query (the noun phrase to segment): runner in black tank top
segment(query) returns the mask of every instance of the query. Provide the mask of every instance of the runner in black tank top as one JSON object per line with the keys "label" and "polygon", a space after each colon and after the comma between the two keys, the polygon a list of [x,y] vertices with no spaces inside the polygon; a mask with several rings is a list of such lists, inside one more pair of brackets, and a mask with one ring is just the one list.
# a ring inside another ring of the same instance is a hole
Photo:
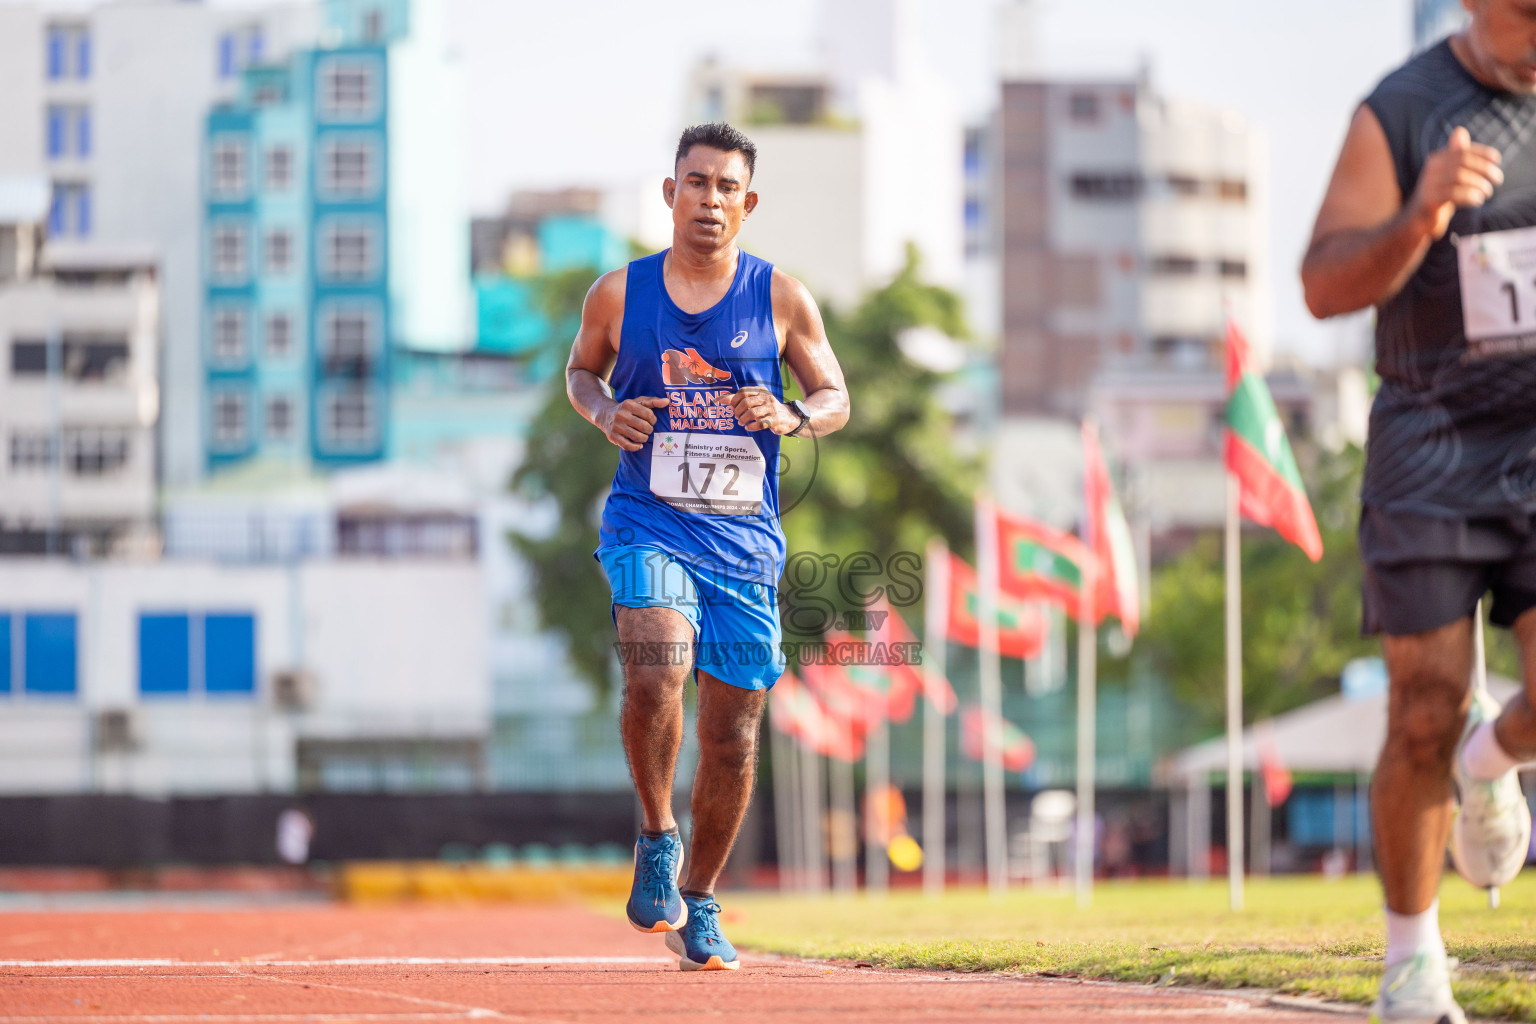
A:
{"label": "runner in black tank top", "polygon": [[1448,837],[1457,869],[1469,880],[1496,893],[1524,864],[1531,822],[1513,767],[1536,756],[1535,679],[1502,712],[1483,690],[1470,694],[1474,609],[1491,589],[1493,622],[1514,628],[1527,664],[1536,664],[1536,297],[1536,10],[1524,0],[1471,0],[1469,29],[1421,54],[1385,78],[1357,110],[1324,200],[1301,272],[1308,306],[1319,318],[1376,306],[1376,365],[1382,384],[1371,413],[1360,533],[1365,631],[1381,634],[1391,685],[1387,736],[1371,790],[1377,854],[1387,904],[1386,972],[1373,1020],[1457,1024],[1465,1019],[1452,997],[1445,951],[1439,936],[1436,893]]}

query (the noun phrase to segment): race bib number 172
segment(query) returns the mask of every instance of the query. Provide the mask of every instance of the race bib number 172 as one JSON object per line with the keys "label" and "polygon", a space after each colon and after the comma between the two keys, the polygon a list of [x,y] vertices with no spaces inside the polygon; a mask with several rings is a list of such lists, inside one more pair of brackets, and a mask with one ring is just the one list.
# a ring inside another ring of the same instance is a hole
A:
{"label": "race bib number 172", "polygon": [[756,515],[761,513],[766,462],[755,440],[746,436],[705,432],[658,432],[653,435],[650,471],[650,490],[676,510],[697,514],[718,515]]}

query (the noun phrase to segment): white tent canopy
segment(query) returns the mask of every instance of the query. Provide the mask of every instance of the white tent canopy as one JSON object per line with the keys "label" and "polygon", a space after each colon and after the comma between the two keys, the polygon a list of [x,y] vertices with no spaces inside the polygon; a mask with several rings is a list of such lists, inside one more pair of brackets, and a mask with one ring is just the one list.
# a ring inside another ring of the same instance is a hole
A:
{"label": "white tent canopy", "polygon": [[[1273,742],[1281,763],[1292,772],[1350,775],[1372,772],[1386,735],[1387,698],[1385,693],[1373,697],[1352,700],[1336,694],[1259,723],[1265,742]],[[1227,750],[1225,737],[1217,737],[1174,754],[1167,764],[1167,781],[1186,783],[1226,769]],[[1504,677],[1489,675],[1488,688],[1493,697],[1502,705],[1519,689],[1518,684]],[[1248,770],[1256,770],[1260,761],[1254,726],[1243,732],[1243,759]]]}

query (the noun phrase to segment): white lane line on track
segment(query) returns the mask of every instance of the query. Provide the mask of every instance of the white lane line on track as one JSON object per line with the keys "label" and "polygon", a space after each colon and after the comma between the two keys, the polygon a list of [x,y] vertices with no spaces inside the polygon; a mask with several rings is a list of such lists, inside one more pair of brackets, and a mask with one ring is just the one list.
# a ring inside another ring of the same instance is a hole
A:
{"label": "white lane line on track", "polygon": [[597,964],[642,964],[675,963],[674,957],[355,957],[305,960],[219,960],[197,961],[158,958],[13,960],[0,960],[0,968],[133,968],[166,967],[192,968],[313,967],[418,966],[508,966],[554,964],[592,965]]}

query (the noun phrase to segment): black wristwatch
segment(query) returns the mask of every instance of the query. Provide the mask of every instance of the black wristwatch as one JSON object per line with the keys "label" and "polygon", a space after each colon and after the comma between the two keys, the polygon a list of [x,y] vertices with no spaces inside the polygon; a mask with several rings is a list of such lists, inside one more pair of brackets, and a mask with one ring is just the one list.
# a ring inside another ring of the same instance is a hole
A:
{"label": "black wristwatch", "polygon": [[800,422],[795,428],[783,436],[796,438],[810,421],[811,417],[801,400],[793,400],[785,404],[800,417]]}

